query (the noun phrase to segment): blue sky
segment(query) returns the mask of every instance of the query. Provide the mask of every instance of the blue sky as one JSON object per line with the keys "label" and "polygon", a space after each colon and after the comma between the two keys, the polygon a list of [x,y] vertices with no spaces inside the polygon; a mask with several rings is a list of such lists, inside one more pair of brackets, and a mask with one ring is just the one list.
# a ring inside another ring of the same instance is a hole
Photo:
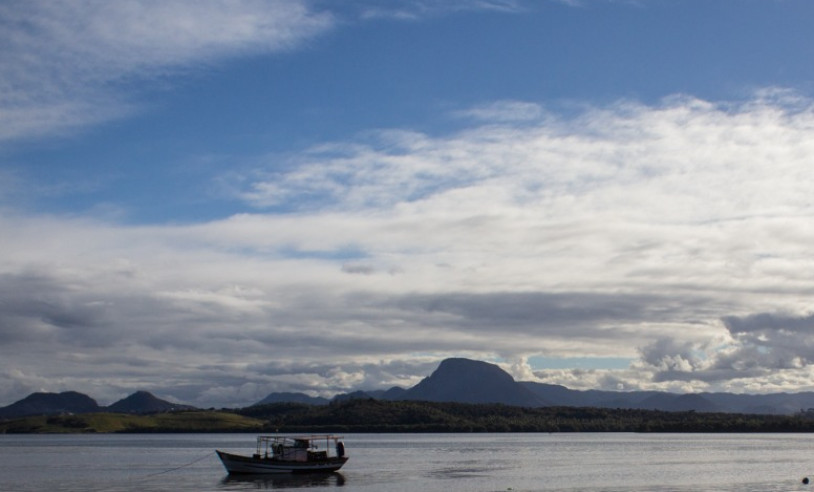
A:
{"label": "blue sky", "polygon": [[812,389],[814,258],[808,253],[812,238],[811,159],[814,142],[812,3],[801,0],[659,0],[320,2],[295,0],[275,2],[6,2],[0,6],[0,226],[0,401],[9,403],[37,390],[86,392],[107,403],[140,389],[201,406],[249,404],[276,390],[323,394],[415,384],[444,357],[461,356],[498,362],[518,379],[552,382],[575,388],[758,392]]}

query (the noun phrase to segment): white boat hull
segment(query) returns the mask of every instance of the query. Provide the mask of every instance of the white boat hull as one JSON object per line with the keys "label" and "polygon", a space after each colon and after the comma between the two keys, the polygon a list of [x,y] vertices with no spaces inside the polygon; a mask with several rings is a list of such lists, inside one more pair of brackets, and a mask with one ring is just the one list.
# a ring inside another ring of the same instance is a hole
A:
{"label": "white boat hull", "polygon": [[270,474],[303,473],[324,473],[338,471],[347,461],[348,457],[333,457],[318,461],[297,461],[279,460],[270,458],[242,456],[215,450],[229,474]]}

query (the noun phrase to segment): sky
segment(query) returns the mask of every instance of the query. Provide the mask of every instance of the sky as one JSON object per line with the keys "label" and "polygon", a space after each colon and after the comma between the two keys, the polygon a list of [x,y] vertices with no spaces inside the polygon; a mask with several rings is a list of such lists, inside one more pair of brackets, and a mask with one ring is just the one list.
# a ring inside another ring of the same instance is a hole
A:
{"label": "sky", "polygon": [[516,378],[582,389],[757,393],[814,390],[814,31],[810,27],[814,4],[808,0],[610,0],[98,1],[6,0],[0,4],[0,406],[37,392],[81,391],[107,405],[138,390],[201,407],[247,406],[278,390],[315,395],[413,386],[450,356],[496,362]]}

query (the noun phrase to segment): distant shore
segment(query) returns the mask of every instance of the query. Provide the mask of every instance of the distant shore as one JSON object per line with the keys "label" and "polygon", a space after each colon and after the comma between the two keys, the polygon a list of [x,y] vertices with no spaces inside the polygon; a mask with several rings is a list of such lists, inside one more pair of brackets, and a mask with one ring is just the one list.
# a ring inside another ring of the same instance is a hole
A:
{"label": "distant shore", "polygon": [[526,408],[495,404],[474,404],[360,399],[321,405],[286,403],[253,406],[240,409],[188,410],[141,415],[105,412],[67,415],[33,416],[0,421],[0,433],[18,434],[55,433],[101,433],[282,432],[398,433],[421,432],[684,432],[689,433],[814,432],[814,419],[808,412],[792,415],[768,415],[686,412],[670,412],[650,410],[561,407]]}

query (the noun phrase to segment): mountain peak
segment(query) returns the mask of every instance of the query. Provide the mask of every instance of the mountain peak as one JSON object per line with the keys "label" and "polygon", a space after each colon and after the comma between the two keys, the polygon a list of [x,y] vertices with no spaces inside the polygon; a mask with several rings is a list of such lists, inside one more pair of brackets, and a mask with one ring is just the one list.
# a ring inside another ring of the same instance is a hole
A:
{"label": "mountain peak", "polygon": [[289,402],[313,405],[323,405],[328,403],[329,399],[318,397],[312,397],[304,393],[286,392],[277,392],[271,393],[253,405],[259,405],[279,403],[284,402],[289,403]]}
{"label": "mountain peak", "polygon": [[192,409],[195,407],[169,402],[158,398],[149,392],[145,391],[138,391],[125,398],[114,403],[106,409],[112,412],[129,413],[155,413],[171,411]]}
{"label": "mountain peak", "polygon": [[69,413],[86,413],[99,411],[100,407],[95,400],[84,394],[73,391],[58,393],[52,393],[40,392],[34,393],[6,407],[0,408],[0,417],[13,418],[31,415],[51,415]]}
{"label": "mountain peak", "polygon": [[406,391],[400,399],[436,401],[450,401],[466,403],[500,403],[519,406],[539,406],[546,403],[541,398],[517,382],[507,373],[495,364],[462,358],[450,358],[442,361],[434,372],[414,387]]}

